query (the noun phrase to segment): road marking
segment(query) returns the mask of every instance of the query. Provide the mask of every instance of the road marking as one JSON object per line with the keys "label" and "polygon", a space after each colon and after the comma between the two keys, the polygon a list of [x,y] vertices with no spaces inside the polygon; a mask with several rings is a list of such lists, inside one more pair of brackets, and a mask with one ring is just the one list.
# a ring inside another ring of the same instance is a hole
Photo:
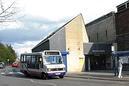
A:
{"label": "road marking", "polygon": [[6,76],[0,76],[0,78],[4,78]]}
{"label": "road marking", "polygon": [[11,75],[9,74],[13,75],[14,73],[14,75],[16,74],[25,75],[23,73],[19,72],[1,72],[0,74],[2,75],[6,75],[4,74],[9,75],[7,74]]}
{"label": "road marking", "polygon": [[47,85],[54,86],[58,86],[54,83],[49,83],[43,82],[43,83],[35,81],[31,79],[30,80],[31,82],[36,84]]}
{"label": "road marking", "polygon": [[7,74],[14,74],[14,72],[10,72]]}
{"label": "road marking", "polygon": [[6,72],[2,72],[1,75],[4,75],[5,73]]}
{"label": "road marking", "polygon": [[19,72],[16,73],[18,74],[25,75],[23,73]]}
{"label": "road marking", "polygon": [[30,81],[33,82],[35,81],[31,79]]}

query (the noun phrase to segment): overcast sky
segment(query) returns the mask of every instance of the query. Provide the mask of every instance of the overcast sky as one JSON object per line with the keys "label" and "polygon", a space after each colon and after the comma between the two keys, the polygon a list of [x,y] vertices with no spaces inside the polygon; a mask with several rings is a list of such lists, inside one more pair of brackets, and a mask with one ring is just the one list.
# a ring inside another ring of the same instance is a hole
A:
{"label": "overcast sky", "polygon": [[[16,6],[18,10],[18,14],[16,16],[17,22],[12,22],[14,23],[4,25],[0,25],[0,42],[9,43],[7,44],[12,44],[12,45],[18,54],[25,52],[31,52],[31,49],[38,43],[46,36],[52,32],[57,29],[71,19],[77,15],[81,13],[83,15],[85,23],[87,23],[99,17],[112,11],[116,11],[116,6],[128,0],[15,0],[16,2]],[[11,0],[9,1],[14,1],[12,0]]]}

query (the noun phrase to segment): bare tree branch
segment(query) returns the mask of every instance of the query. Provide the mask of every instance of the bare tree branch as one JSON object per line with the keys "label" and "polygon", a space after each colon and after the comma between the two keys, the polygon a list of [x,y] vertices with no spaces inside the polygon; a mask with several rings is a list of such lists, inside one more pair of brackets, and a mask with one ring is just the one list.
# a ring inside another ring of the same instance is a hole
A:
{"label": "bare tree branch", "polygon": [[6,6],[6,9],[3,3],[3,0],[0,0],[0,10],[1,8],[0,17],[0,24],[3,20],[3,22],[7,22],[9,19],[9,21],[11,20],[8,18],[12,17],[15,13],[16,15],[15,8],[13,7],[15,3],[15,1],[13,2],[8,6]]}
{"label": "bare tree branch", "polygon": [[2,16],[1,14],[0,17],[5,17],[6,18],[14,15],[16,12],[12,12],[8,13]]}
{"label": "bare tree branch", "polygon": [[1,15],[7,11],[13,6],[14,2],[8,7],[9,8],[3,9],[3,10],[0,14]]}
{"label": "bare tree branch", "polygon": [[3,4],[2,0],[0,0],[0,2],[1,10],[4,11]]}

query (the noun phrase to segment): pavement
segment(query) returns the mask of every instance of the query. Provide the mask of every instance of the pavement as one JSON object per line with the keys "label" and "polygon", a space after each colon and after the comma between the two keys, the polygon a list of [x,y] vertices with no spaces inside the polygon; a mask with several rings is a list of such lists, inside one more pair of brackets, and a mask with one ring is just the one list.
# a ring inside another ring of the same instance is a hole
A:
{"label": "pavement", "polygon": [[103,80],[116,81],[123,81],[128,82],[129,80],[129,71],[123,71],[122,76],[124,77],[120,78],[118,78],[118,77],[113,75],[115,74],[111,71],[90,71],[92,72],[87,72],[73,73],[67,73],[65,77],[77,78],[88,79],[92,79]]}

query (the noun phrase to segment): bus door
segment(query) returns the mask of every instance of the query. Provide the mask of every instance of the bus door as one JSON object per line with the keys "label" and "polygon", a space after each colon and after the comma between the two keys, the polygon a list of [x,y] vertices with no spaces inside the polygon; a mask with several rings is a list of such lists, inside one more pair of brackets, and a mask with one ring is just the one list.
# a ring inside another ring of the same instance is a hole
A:
{"label": "bus door", "polygon": [[24,55],[22,55],[20,59],[20,69],[23,70],[27,70],[28,68],[28,66],[26,62],[26,56]]}
{"label": "bus door", "polygon": [[36,75],[36,76],[41,74],[42,70],[41,71],[42,65],[42,57],[39,55],[37,55],[33,56],[35,55],[31,56],[31,62],[28,67],[30,72],[32,75]]}

